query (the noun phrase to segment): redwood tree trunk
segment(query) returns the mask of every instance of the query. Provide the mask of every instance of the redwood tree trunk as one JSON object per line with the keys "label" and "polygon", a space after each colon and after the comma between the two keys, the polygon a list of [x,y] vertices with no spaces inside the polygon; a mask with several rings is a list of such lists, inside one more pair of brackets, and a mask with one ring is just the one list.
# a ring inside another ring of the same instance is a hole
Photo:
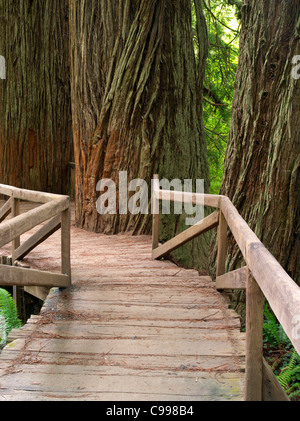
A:
{"label": "redwood tree trunk", "polygon": [[70,193],[69,163],[72,153],[72,126],[69,75],[68,0],[25,0],[16,2],[12,0],[0,0],[0,54],[5,57],[7,66],[6,80],[0,80],[0,182],[26,188],[59,193]]}
{"label": "redwood tree trunk", "polygon": [[[242,27],[239,66],[236,81],[231,129],[225,163],[224,177],[221,193],[229,196],[241,214],[265,245],[295,281],[300,282],[299,260],[300,256],[300,80],[293,77],[294,73],[293,57],[300,54],[299,35],[300,4],[298,0],[271,0],[267,2],[263,0],[247,1],[243,8]],[[233,269],[242,264],[240,255],[231,239],[228,260],[228,270]]]}
{"label": "redwood tree trunk", "polygon": [[[179,3],[171,0],[111,1],[91,0],[87,2],[70,0],[71,75],[73,124],[76,171],[76,218],[79,226],[96,232],[115,233],[123,231],[131,231],[137,234],[149,233],[151,228],[151,215],[98,215],[95,203],[99,195],[96,190],[97,182],[106,177],[118,183],[118,171],[128,171],[128,181],[137,178],[145,179],[149,186],[153,174],[158,173],[160,178],[175,179],[204,179],[208,190],[208,170],[202,120],[202,87],[207,47],[207,35],[200,0],[195,1],[199,22],[198,26],[200,66],[197,68],[193,45],[193,36],[191,18],[191,2],[187,0]],[[176,229],[184,228],[181,220],[170,217],[162,220],[162,240],[173,235]]]}

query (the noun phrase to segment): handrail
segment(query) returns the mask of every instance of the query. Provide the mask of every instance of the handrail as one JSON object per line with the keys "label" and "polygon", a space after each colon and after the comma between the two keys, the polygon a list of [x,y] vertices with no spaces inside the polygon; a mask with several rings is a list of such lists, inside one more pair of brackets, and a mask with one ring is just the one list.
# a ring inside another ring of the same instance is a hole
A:
{"label": "handrail", "polygon": [[[295,323],[300,321],[300,288],[265,247],[238,212],[228,197],[220,195],[200,194],[160,190],[158,175],[155,175],[153,185],[153,201],[154,205],[153,226],[153,258],[158,258],[166,254],[206,231],[218,225],[218,244],[216,285],[218,290],[227,289],[246,289],[246,400],[267,400],[267,395],[286,400],[286,396],[283,391],[279,392],[275,376],[271,376],[263,356],[262,332],[263,320],[263,305],[265,297],[273,311],[298,353],[300,353],[300,327],[295,326]],[[195,232],[195,225],[162,245],[159,245],[159,200],[166,200],[193,203],[200,199],[205,206],[217,208],[219,213],[217,224],[213,223],[209,224],[208,220],[213,214],[205,218],[202,222],[206,229]],[[227,234],[229,227],[237,243],[246,262],[246,267],[225,274],[225,263],[227,251]],[[179,240],[184,237],[184,242]],[[168,248],[168,243],[173,246]]]}
{"label": "handrail", "polygon": [[300,353],[300,338],[294,339],[299,335],[294,335],[294,326],[292,322],[294,316],[300,315],[300,288],[286,272],[258,238],[240,215],[228,197],[223,197],[221,201],[221,210],[235,239],[252,274],[270,305],[273,311],[298,353]]}
{"label": "handrail", "polygon": [[[0,210],[0,248],[12,241],[12,266],[0,264],[0,285],[5,286],[44,287],[48,288],[57,287],[67,287],[71,285],[70,245],[70,200],[68,196],[59,195],[28,190],[0,184],[0,194],[9,197],[8,201],[4,204]],[[18,266],[18,260],[22,259],[35,248],[61,227],[61,273],[55,273],[30,269]],[[38,203],[41,205],[22,214],[19,213],[19,201],[25,201]],[[48,220],[51,220],[45,224],[34,234],[22,244],[20,242],[20,236],[25,233]],[[3,220],[12,212],[12,218],[7,221]]]}
{"label": "handrail", "polygon": [[36,203],[46,203],[52,201],[59,201],[63,198],[68,198],[68,196],[59,195],[50,193],[35,191],[30,190],[26,189],[21,189],[16,187],[0,184],[0,194],[3,195],[15,198],[16,199],[28,201]]}
{"label": "handrail", "polygon": [[48,202],[40,206],[39,208],[30,210],[24,214],[19,215],[8,221],[3,222],[0,228],[0,247],[2,247],[16,238],[43,222],[59,214],[69,208],[69,200],[65,198],[58,202]]}

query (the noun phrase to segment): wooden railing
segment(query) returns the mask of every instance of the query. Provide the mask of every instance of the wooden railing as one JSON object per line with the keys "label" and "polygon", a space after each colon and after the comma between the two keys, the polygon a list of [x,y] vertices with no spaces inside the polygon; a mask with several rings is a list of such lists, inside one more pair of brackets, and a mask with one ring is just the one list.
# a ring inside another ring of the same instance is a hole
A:
{"label": "wooden railing", "polygon": [[[0,184],[0,195],[9,197],[8,201],[4,204],[0,210],[0,248],[11,242],[12,246],[10,260],[12,265],[0,264],[0,286],[8,286],[34,288],[68,287],[71,283],[70,246],[70,202],[69,197],[21,189]],[[37,270],[22,267],[18,262],[61,227],[61,273],[57,273]],[[20,201],[24,201],[33,202],[40,205],[24,213],[20,214]],[[21,244],[20,240],[20,236],[43,223],[45,223],[28,239]],[[11,219],[5,221],[6,217],[11,213]]]}
{"label": "wooden railing", "polygon": [[[166,255],[192,239],[218,226],[218,243],[216,285],[217,290],[232,289],[246,289],[246,371],[245,400],[249,401],[276,400],[288,400],[287,396],[281,387],[271,369],[263,357],[263,313],[264,299],[266,299],[296,350],[300,355],[300,288],[293,280],[264,246],[240,215],[228,197],[219,195],[201,194],[161,190],[158,177],[156,174],[153,185],[153,230],[152,234],[153,242],[153,258],[157,259]],[[159,200],[169,200],[175,202],[196,204],[200,202],[206,206],[216,208],[216,212],[212,213],[201,221],[160,246],[159,243]],[[225,274],[225,263],[227,252],[227,241],[228,229],[229,227],[246,262],[246,266]]]}

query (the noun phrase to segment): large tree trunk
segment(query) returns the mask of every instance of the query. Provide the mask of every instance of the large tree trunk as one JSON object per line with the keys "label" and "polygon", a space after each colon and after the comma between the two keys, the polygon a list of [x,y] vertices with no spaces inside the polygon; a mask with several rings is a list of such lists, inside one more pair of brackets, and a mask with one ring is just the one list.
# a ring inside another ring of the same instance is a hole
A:
{"label": "large tree trunk", "polygon": [[[243,8],[242,27],[239,64],[236,81],[231,129],[225,163],[224,177],[221,193],[228,195],[241,214],[265,245],[295,281],[300,282],[299,260],[300,256],[300,80],[293,78],[293,57],[300,53],[299,37],[300,33],[300,2],[296,0],[271,0],[267,2],[263,0],[247,1]],[[228,259],[228,270],[232,270],[242,264],[242,260],[231,238]]]}
{"label": "large tree trunk", "polygon": [[68,193],[70,189],[70,172],[69,163],[72,152],[72,126],[69,75],[68,10],[68,0],[0,0],[0,54],[5,57],[7,66],[6,80],[0,80],[0,182],[32,189],[62,193]]}
{"label": "large tree trunk", "polygon": [[[137,234],[150,233],[152,215],[98,215],[95,203],[100,195],[96,190],[99,179],[108,178],[118,183],[119,171],[128,171],[128,181],[137,178],[145,179],[149,186],[153,174],[158,173],[160,178],[175,179],[204,179],[208,190],[208,172],[202,120],[202,87],[207,49],[207,34],[200,1],[195,1],[199,22],[198,28],[200,65],[197,69],[193,46],[193,37],[191,19],[191,1],[187,0],[179,3],[171,0],[111,1],[91,0],[87,2],[70,0],[71,76],[74,143],[76,170],[76,218],[79,226],[96,232],[115,233],[123,231],[131,231]],[[162,240],[172,236],[176,230],[184,225],[173,217],[164,219],[162,223]]]}

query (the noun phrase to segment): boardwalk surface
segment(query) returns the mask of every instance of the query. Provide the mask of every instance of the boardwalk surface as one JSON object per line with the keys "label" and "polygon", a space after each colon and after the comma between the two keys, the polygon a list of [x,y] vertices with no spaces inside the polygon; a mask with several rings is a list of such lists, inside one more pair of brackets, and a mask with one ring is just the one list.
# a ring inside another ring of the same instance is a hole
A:
{"label": "boardwalk surface", "polygon": [[[151,256],[151,237],[134,237],[126,235],[108,236],[93,234],[72,227],[72,258],[73,286],[66,290],[52,289],[39,316],[32,316],[23,328],[12,332],[11,339],[15,339],[0,354],[0,400],[56,400],[141,401],[228,400],[243,400],[244,362],[245,348],[244,335],[240,333],[239,319],[216,290],[209,277],[200,277],[196,271],[182,269],[167,261],[152,261]],[[59,270],[60,260],[60,233],[58,232],[31,253],[27,261],[36,268]]]}

